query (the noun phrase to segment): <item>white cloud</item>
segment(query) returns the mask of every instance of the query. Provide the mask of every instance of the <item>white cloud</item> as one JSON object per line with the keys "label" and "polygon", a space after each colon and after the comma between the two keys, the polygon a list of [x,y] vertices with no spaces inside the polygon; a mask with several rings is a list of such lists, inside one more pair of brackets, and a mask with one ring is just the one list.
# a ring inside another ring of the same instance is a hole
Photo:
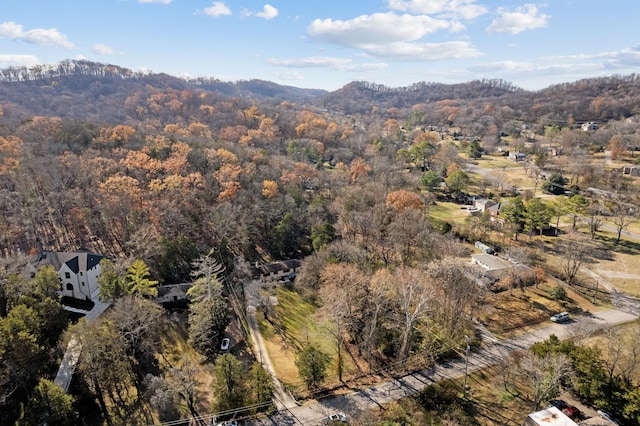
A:
{"label": "white cloud", "polygon": [[231,10],[224,2],[218,1],[214,1],[211,7],[204,8],[204,13],[210,16],[216,17],[221,16],[227,16],[232,14]]}
{"label": "white cloud", "polygon": [[391,12],[369,15],[362,15],[350,20],[315,19],[307,29],[309,36],[314,39],[333,43],[345,46],[359,48],[365,45],[380,44],[385,44],[402,41],[415,41],[426,35],[439,30],[450,29],[452,25],[449,21],[434,19],[424,15],[412,15],[406,14],[400,15]]}
{"label": "white cloud", "polygon": [[253,16],[254,16],[268,20],[272,19],[278,16],[279,12],[278,9],[269,4],[265,4],[262,11],[254,13]]}
{"label": "white cloud", "polygon": [[299,81],[304,80],[304,78],[302,74],[297,71],[293,70],[292,70],[276,74],[278,78],[282,80],[286,80]]}
{"label": "white cloud", "polygon": [[498,8],[499,17],[493,21],[486,31],[490,33],[496,32],[500,33],[504,32],[513,34],[517,34],[524,31],[544,27],[548,24],[549,15],[539,13],[537,6],[534,4],[527,4],[516,8],[514,12],[504,8]]}
{"label": "white cloud", "polygon": [[384,63],[369,63],[359,64],[348,58],[313,56],[314,57],[280,59],[272,58],[268,60],[269,64],[280,66],[295,68],[329,68],[341,71],[347,71],[351,72],[356,71],[367,71],[383,69],[388,67],[388,65]]}
{"label": "white cloud", "polygon": [[94,44],[91,48],[92,51],[97,54],[102,55],[121,55],[124,53],[116,51],[115,49],[110,46],[102,44]]}
{"label": "white cloud", "polygon": [[7,38],[13,40],[20,40],[28,43],[40,45],[51,45],[70,49],[74,47],[73,43],[69,42],[66,36],[60,33],[57,29],[53,28],[48,29],[40,28],[24,31],[23,26],[13,22],[4,22],[0,24],[0,38]]}
{"label": "white cloud", "polygon": [[38,64],[40,61],[36,56],[27,54],[0,54],[0,66],[4,67],[11,66],[32,66]]}
{"label": "white cloud", "polygon": [[172,2],[172,0],[138,0],[138,3],[147,4],[157,3],[158,4],[168,4]]}
{"label": "white cloud", "polygon": [[380,45],[363,46],[364,51],[370,55],[374,56],[403,61],[430,61],[450,59],[457,59],[479,57],[482,53],[466,41],[451,41],[453,42],[435,43],[415,43],[399,42]]}
{"label": "white cloud", "polygon": [[395,10],[419,14],[438,15],[460,18],[467,20],[473,19],[487,13],[487,8],[481,5],[476,4],[476,0],[388,0],[388,8]]}

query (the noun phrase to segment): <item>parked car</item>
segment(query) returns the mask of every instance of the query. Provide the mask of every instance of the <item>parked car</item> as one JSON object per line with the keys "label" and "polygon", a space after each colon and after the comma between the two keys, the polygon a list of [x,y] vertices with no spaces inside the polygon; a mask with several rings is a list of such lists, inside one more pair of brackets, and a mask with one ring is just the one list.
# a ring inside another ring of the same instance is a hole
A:
{"label": "parked car", "polygon": [[568,312],[561,312],[550,317],[550,321],[558,323],[568,321],[570,318],[570,316]]}
{"label": "parked car", "polygon": [[230,343],[230,339],[228,338],[223,338],[222,341],[221,345],[221,349],[222,351],[226,351],[229,349]]}
{"label": "parked car", "polygon": [[234,420],[230,420],[232,421],[225,421],[217,424],[216,426],[238,426],[238,422]]}
{"label": "parked car", "polygon": [[323,423],[329,425],[335,424],[338,423],[347,423],[347,416],[342,412],[337,412],[339,413],[334,413],[329,415],[325,420]]}
{"label": "parked car", "polygon": [[549,407],[554,407],[560,410],[564,409],[564,408],[568,407],[568,405],[565,401],[561,400],[553,400],[549,402]]}
{"label": "parked car", "polygon": [[574,406],[569,405],[561,409],[562,412],[570,418],[572,419],[576,419],[580,415],[580,411]]}
{"label": "parked car", "polygon": [[615,419],[611,413],[606,410],[598,410],[597,412],[600,416],[602,418],[610,422],[615,425],[620,425],[620,423]]}

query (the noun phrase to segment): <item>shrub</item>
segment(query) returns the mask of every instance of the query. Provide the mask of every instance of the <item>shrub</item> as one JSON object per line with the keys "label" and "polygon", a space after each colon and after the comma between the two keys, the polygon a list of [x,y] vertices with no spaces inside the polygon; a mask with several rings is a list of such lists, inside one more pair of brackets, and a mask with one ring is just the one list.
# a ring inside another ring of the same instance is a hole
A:
{"label": "shrub", "polygon": [[558,286],[553,287],[549,292],[550,297],[555,300],[565,300],[567,296],[566,290],[565,290],[563,286],[558,285]]}

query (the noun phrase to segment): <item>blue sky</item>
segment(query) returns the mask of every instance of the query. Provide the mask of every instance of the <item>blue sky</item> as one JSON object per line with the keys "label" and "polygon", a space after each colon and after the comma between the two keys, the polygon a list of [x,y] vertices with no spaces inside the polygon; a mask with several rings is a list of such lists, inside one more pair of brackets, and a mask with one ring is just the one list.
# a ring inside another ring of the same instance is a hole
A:
{"label": "blue sky", "polygon": [[592,77],[636,73],[640,62],[640,2],[633,0],[547,0],[543,3],[512,0],[274,0],[263,1],[249,0],[1,0],[0,5],[0,67],[56,63],[65,59],[83,59],[183,77],[214,77],[226,81],[256,78],[299,87],[335,90],[352,81],[362,80],[394,87],[408,86],[419,81],[453,83],[485,78],[505,80],[525,89],[535,90],[557,83]]}

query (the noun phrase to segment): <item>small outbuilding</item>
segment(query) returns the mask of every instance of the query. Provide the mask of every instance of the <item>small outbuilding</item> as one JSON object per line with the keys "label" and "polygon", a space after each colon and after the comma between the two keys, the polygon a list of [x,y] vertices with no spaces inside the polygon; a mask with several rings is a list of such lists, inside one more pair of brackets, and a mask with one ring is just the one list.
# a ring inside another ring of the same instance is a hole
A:
{"label": "small outbuilding", "polygon": [[577,424],[570,418],[555,407],[550,407],[543,410],[529,414],[525,420],[524,426],[577,426]]}

